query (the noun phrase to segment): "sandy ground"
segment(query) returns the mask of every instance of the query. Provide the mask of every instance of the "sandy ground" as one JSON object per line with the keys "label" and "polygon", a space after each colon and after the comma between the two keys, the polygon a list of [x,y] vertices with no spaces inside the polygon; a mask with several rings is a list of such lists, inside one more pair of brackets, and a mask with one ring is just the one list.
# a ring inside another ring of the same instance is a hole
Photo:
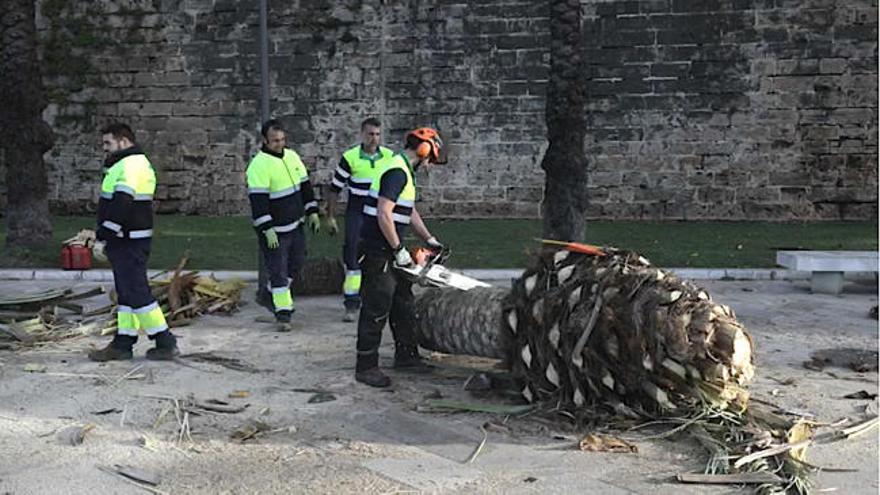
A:
{"label": "sandy ground", "polygon": [[[416,411],[428,396],[475,401],[461,386],[474,368],[491,369],[491,362],[432,355],[436,370],[430,375],[411,375],[389,371],[395,383],[390,390],[375,390],[353,381],[355,324],[341,322],[341,301],[335,297],[299,298],[296,331],[282,335],[254,318],[265,311],[249,303],[234,317],[208,316],[178,331],[182,353],[208,352],[239,360],[254,369],[240,372],[207,362],[155,363],[142,358],[150,343],[144,338],[137,344],[135,361],[98,364],[84,358],[88,348],[105,344],[107,338],[87,337],[27,350],[0,350],[0,494],[121,494],[146,492],[97,467],[127,464],[159,475],[161,493],[247,494],[296,493],[634,493],[657,494],[745,492],[741,488],[682,485],[674,481],[675,473],[700,472],[705,457],[693,443],[663,439],[639,441],[637,454],[586,454],[574,448],[578,433],[535,418],[506,420],[507,431],[490,431],[485,447],[472,463],[465,463],[482,437],[479,427],[488,421],[503,423],[505,417],[474,413],[440,414]],[[878,323],[866,315],[877,302],[876,287],[850,285],[843,296],[812,295],[804,282],[712,282],[703,284],[717,300],[731,306],[756,338],[758,374],[752,395],[830,423],[845,418],[856,420],[876,409],[876,401],[841,398],[859,390],[878,393],[878,373],[832,368],[809,370],[802,366],[815,350],[849,348],[878,350]],[[815,477],[819,488],[850,494],[878,492],[878,438],[876,430],[855,440],[811,448],[808,459],[816,465],[858,470],[854,472],[822,472]],[[179,424],[170,398],[186,399],[189,395],[200,401],[216,399],[247,408],[237,413],[207,413],[189,417],[191,439],[178,440]],[[63,445],[57,431],[71,425],[95,425],[80,446]],[[236,429],[258,419],[271,430],[243,443],[229,438]],[[22,292],[59,284],[44,282],[0,282],[0,293]],[[390,335],[386,332],[382,353],[382,365],[391,366]],[[30,373],[23,368],[30,363],[45,365],[46,373]],[[320,390],[332,395],[333,400],[318,402]],[[247,391],[246,398],[229,398],[234,391]],[[136,379],[120,379],[134,368]]]}

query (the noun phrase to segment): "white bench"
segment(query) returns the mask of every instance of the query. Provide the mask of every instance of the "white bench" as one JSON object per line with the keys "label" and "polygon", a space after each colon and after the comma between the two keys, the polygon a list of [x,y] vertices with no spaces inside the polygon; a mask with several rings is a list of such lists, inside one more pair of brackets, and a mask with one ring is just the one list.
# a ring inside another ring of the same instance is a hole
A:
{"label": "white bench", "polygon": [[811,272],[811,290],[815,293],[840,294],[843,288],[844,278],[844,272],[878,272],[878,251],[777,251],[777,264],[790,269]]}

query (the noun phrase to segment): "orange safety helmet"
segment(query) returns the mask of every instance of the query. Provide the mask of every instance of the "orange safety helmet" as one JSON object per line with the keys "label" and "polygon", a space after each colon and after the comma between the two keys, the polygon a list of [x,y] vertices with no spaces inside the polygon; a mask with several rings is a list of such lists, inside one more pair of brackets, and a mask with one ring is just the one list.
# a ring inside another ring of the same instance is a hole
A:
{"label": "orange safety helmet", "polygon": [[421,127],[408,132],[405,138],[407,141],[412,136],[422,142],[414,149],[416,154],[420,159],[428,158],[430,162],[437,164],[443,164],[447,163],[447,158],[442,139],[439,134],[435,129],[427,127]]}

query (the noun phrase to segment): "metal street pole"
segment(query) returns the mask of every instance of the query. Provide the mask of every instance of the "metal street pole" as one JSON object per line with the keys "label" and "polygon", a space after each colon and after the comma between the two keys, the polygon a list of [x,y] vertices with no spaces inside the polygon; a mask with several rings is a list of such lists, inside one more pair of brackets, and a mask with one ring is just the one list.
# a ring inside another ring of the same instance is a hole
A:
{"label": "metal street pole", "polygon": [[268,32],[267,21],[268,15],[267,0],[260,0],[260,56],[261,78],[261,115],[263,123],[270,118],[269,99],[269,77],[268,54]]}
{"label": "metal street pole", "polygon": [[[259,31],[260,43],[261,94],[260,101],[260,107],[261,123],[270,119],[269,94],[268,39],[268,15],[267,0],[260,0],[259,4],[260,12],[260,27]],[[268,290],[268,278],[266,273],[265,260],[260,249],[258,240],[258,278],[257,295]]]}

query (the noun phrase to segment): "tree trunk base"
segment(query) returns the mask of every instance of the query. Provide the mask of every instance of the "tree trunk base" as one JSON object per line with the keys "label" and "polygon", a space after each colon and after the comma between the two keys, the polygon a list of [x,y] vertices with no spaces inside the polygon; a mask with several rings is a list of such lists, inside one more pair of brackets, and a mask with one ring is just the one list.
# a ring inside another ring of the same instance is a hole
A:
{"label": "tree trunk base", "polygon": [[44,246],[52,241],[52,228],[46,198],[29,197],[31,198],[18,198],[15,204],[10,203],[7,208],[6,219],[7,236],[6,243],[6,248],[30,248]]}

